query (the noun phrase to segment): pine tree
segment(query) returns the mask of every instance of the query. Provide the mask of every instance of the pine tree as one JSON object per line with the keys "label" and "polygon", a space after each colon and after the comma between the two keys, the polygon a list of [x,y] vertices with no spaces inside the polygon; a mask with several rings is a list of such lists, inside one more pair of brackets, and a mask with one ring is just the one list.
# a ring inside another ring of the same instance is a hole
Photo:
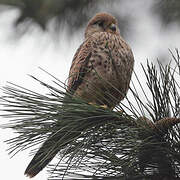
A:
{"label": "pine tree", "polygon": [[[53,80],[53,84],[48,84],[32,76],[30,76],[44,87],[48,88],[49,94],[41,94],[11,83],[2,88],[4,94],[1,98],[1,103],[4,107],[2,116],[6,118],[10,119],[10,123],[3,126],[3,128],[11,128],[19,135],[6,141],[9,145],[9,153],[13,155],[31,147],[42,144],[48,138],[52,141],[45,151],[59,151],[58,157],[58,163],[49,165],[49,179],[61,179],[65,178],[72,179],[132,179],[157,179],[161,180],[170,179],[178,179],[180,176],[180,148],[179,144],[180,140],[180,129],[178,125],[180,121],[180,88],[179,84],[180,72],[180,57],[177,49],[175,55],[171,52],[173,59],[169,64],[164,66],[159,62],[157,66],[147,62],[147,66],[142,66],[147,81],[146,84],[142,84],[140,79],[134,71],[135,81],[131,83],[131,87],[126,100],[122,102],[113,110],[90,104],[78,97],[73,97],[65,91],[66,86],[54,76],[45,71]],[[149,90],[144,90],[146,85]],[[43,157],[48,159],[50,157]],[[139,86],[140,90],[136,87]],[[50,135],[55,134],[55,136]]]}
{"label": "pine tree", "polygon": [[95,10],[97,6],[100,1],[88,0],[75,0],[77,1],[71,0],[0,0],[0,5],[5,5],[0,8],[6,10],[8,10],[13,8],[19,10],[19,14],[18,14],[14,24],[17,28],[20,24],[23,29],[29,29],[29,27],[33,25],[37,25],[43,30],[48,31],[49,27],[48,26],[49,22],[51,21],[55,22],[52,24],[51,22],[51,25],[55,31],[59,32],[60,28],[61,27],[65,25],[63,24],[70,26],[69,30],[71,30],[71,34],[74,30],[80,29],[87,20],[89,17],[88,18],[89,8],[92,12],[93,8]]}
{"label": "pine tree", "polygon": [[[39,25],[43,30],[48,31],[49,29],[48,24],[52,21],[56,23],[51,23],[52,29],[59,33],[60,27],[64,27],[64,24],[69,25],[69,29],[71,33],[81,28],[89,19],[93,14],[97,13],[97,10],[105,5],[112,3],[112,2],[120,6],[122,1],[118,0],[114,1],[104,0],[75,0],[77,1],[71,0],[0,0],[0,5],[1,10],[6,11],[13,8],[19,10],[19,14],[18,14],[14,24],[16,28],[20,25],[24,30],[28,30],[30,26]],[[180,8],[180,1],[174,0],[168,1],[170,0],[157,0],[152,8],[155,13],[159,15],[164,25],[168,25],[174,22],[179,23],[180,15],[179,6]],[[129,22],[127,25],[127,21],[132,21],[132,19],[129,19],[128,16],[122,18],[118,15],[120,14],[114,10],[113,12],[117,15],[116,16],[123,26],[121,25],[121,33],[125,27],[124,26],[129,26]],[[90,16],[90,12],[92,13]]]}

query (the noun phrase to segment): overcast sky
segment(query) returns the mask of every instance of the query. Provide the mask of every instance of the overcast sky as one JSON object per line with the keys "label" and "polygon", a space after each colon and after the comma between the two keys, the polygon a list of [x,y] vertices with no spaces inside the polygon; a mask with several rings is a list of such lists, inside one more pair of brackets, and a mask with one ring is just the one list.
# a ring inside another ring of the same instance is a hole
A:
{"label": "overcast sky", "polygon": [[[18,41],[12,40],[13,34],[12,23],[16,15],[17,11],[14,10],[0,14],[0,86],[4,86],[8,80],[9,81],[14,83],[39,92],[43,91],[38,84],[26,74],[31,74],[36,76],[45,81],[49,81],[51,79],[38,68],[40,66],[57,77],[64,82],[68,75],[69,68],[74,54],[83,39],[83,31],[77,34],[69,40],[64,33],[61,32],[60,43],[55,45],[49,36],[45,34],[43,34],[37,29],[32,32],[25,35]],[[134,3],[129,4],[124,2],[127,12],[134,12],[134,16],[135,18],[133,30],[134,31],[133,36],[127,39],[134,52],[135,60],[135,71],[141,74],[140,65],[141,61],[144,65],[147,58],[155,61],[158,54],[168,54],[168,48],[172,49],[180,47],[179,46],[180,33],[176,33],[179,31],[179,27],[175,25],[171,26],[170,30],[164,29],[159,22],[157,17],[150,13],[149,9],[150,5],[146,3],[138,3]],[[24,171],[32,157],[29,157],[29,150],[20,153],[11,159],[6,150],[8,147],[3,141],[14,136],[11,130],[0,130],[0,171],[1,169],[0,178],[9,180],[11,179],[24,180],[28,179],[23,175]],[[33,179],[38,180],[47,179],[46,171],[43,171]],[[1,118],[1,122],[6,122],[6,120]],[[143,76],[141,81],[144,81]]]}

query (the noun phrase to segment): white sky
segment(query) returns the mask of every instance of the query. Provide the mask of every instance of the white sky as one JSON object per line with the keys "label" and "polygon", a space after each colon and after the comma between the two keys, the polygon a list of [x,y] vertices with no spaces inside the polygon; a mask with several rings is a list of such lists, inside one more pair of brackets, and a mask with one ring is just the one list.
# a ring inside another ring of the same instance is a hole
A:
{"label": "white sky", "polygon": [[[41,91],[40,86],[26,74],[31,74],[48,81],[48,76],[39,70],[38,67],[41,67],[54,75],[64,82],[67,77],[71,61],[76,50],[82,41],[83,37],[83,33],[81,32],[77,34],[81,36],[72,37],[69,43],[69,39],[65,38],[65,34],[61,36],[60,41],[57,48],[53,43],[48,36],[43,34],[37,30],[32,33],[27,34],[17,42],[12,41],[9,36],[13,36],[12,23],[16,14],[16,11],[12,11],[0,14],[0,86],[4,86],[7,80],[33,90]],[[149,7],[147,3],[138,3],[137,0],[132,3],[124,3],[124,8],[125,6],[128,12],[133,12],[134,22],[133,30],[134,32],[133,37],[127,39],[133,50],[135,58],[135,72],[142,73],[140,69],[140,61],[145,64],[147,57],[151,60],[156,60],[157,56],[160,52],[168,54],[168,48],[172,49],[180,47],[180,34],[178,33],[179,27],[174,25],[168,31],[159,24],[158,18],[149,13]],[[6,150],[8,147],[3,141],[14,135],[11,130],[4,130],[0,129],[0,167],[1,171],[0,175],[0,179],[5,179],[9,180],[11,179],[24,180],[29,179],[24,176],[24,171],[32,157],[29,157],[29,150],[20,153],[11,159]],[[35,177],[34,180],[40,180],[48,178],[45,170]],[[5,119],[1,119],[1,122],[6,122]],[[141,11],[138,11],[138,7],[141,7]],[[142,76],[142,82],[144,79]]]}

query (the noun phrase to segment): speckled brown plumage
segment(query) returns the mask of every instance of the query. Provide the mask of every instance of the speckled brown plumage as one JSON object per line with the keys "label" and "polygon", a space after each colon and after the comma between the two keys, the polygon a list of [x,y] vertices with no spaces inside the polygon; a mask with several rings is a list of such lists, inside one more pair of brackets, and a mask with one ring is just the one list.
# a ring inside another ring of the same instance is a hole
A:
{"label": "speckled brown plumage", "polygon": [[[74,95],[81,97],[89,102],[101,105],[106,105],[111,108],[115,107],[125,96],[128,90],[134,63],[134,60],[132,52],[129,46],[123,39],[120,35],[116,19],[112,16],[108,14],[104,13],[98,13],[95,17],[91,19],[87,26],[85,33],[85,40],[77,51],[74,57],[70,70],[68,84],[68,90],[73,91]],[[115,25],[115,29],[110,28],[113,25]]]}

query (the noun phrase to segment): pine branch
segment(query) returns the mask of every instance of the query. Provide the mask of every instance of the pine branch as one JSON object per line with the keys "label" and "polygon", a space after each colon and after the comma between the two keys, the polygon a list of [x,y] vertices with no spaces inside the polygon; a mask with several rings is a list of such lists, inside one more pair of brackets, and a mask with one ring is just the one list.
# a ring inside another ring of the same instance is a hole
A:
{"label": "pine branch", "polygon": [[[132,94],[131,99],[127,98],[125,101],[115,108],[117,111],[89,104],[80,98],[70,96],[72,95],[65,91],[65,85],[53,76],[49,74],[53,79],[53,85],[48,84],[34,77],[33,78],[49,90],[49,94],[44,95],[10,83],[2,89],[5,95],[1,97],[4,112],[2,116],[11,120],[2,128],[11,128],[19,135],[6,141],[9,145],[9,153],[13,155],[25,149],[41,144],[49,138],[48,146],[43,150],[50,153],[43,160],[48,160],[55,151],[59,152],[59,164],[51,165],[49,170],[51,174],[50,179],[73,178],[77,177],[96,179],[110,179],[114,178],[121,179],[156,178],[161,179],[165,178],[174,179],[180,177],[180,157],[179,153],[180,149],[179,143],[180,137],[179,133],[180,111],[179,105],[180,101],[178,79],[180,74],[179,71],[180,68],[178,50],[177,56],[173,56],[175,65],[173,69],[171,65],[163,66],[159,63],[159,73],[154,65],[147,63],[147,69],[143,67],[145,75],[147,79],[147,85],[152,96],[146,95],[149,93],[144,91],[144,85],[142,85],[137,75],[135,74],[136,79],[139,84],[132,84],[129,94]],[[142,92],[140,92],[135,88],[139,85]],[[136,102],[133,103],[133,97]]]}
{"label": "pine branch", "polygon": [[70,33],[73,33],[73,31],[82,27],[85,22],[87,22],[89,10],[90,9],[91,11],[96,9],[98,4],[99,4],[99,1],[89,0],[83,1],[85,0],[75,0],[77,1],[71,0],[60,0],[62,1],[56,0],[37,0],[39,1],[31,0],[0,0],[0,5],[4,5],[4,9],[8,9],[8,7],[14,8],[18,9],[20,13],[19,14],[15,22],[15,27],[21,25],[20,28],[24,27],[24,30],[29,28],[29,26],[36,25],[37,25],[43,30],[49,30],[49,21],[54,22],[53,26],[53,30],[60,32],[59,31],[60,27],[62,28],[65,23],[69,26]]}

